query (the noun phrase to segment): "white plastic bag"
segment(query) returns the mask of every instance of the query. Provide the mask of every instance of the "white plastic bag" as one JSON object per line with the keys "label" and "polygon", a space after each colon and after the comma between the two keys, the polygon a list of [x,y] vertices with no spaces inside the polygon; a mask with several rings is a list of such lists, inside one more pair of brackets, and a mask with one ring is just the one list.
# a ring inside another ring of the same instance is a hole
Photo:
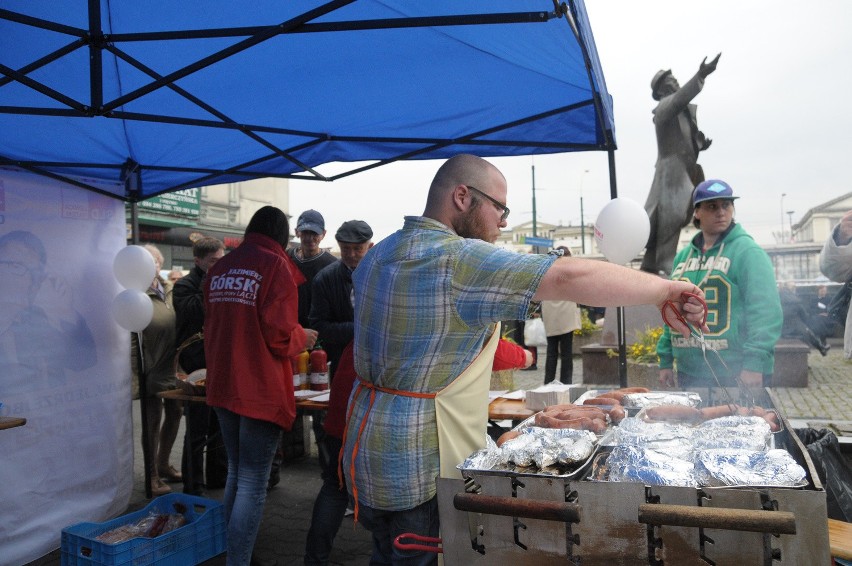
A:
{"label": "white plastic bag", "polygon": [[533,318],[525,321],[524,330],[524,342],[526,346],[545,347],[547,346],[547,338],[543,322],[541,318]]}

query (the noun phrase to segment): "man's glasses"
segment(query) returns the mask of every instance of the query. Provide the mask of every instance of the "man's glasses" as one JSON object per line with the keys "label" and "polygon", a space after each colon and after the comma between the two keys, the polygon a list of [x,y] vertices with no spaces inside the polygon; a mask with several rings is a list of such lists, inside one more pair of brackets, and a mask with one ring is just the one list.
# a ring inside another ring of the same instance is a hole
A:
{"label": "man's glasses", "polygon": [[486,198],[494,204],[498,209],[502,211],[500,219],[502,221],[506,220],[510,213],[510,209],[492,197],[480,190],[470,185],[466,185],[468,189],[472,190],[478,193]]}

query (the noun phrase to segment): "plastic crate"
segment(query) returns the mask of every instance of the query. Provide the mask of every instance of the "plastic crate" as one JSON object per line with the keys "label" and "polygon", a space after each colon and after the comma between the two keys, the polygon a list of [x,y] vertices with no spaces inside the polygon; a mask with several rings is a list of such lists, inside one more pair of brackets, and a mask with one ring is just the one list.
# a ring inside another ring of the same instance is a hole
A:
{"label": "plastic crate", "polygon": [[[210,499],[179,493],[172,493],[157,498],[141,510],[101,523],[79,523],[63,529],[61,540],[61,566],[95,565],[102,566],[145,566],[149,565],[170,566],[184,566],[198,564],[226,551],[226,539],[223,507],[221,503]],[[179,528],[154,538],[135,538],[118,544],[107,544],[94,540],[97,536],[120,526],[136,522],[150,513],[175,513],[174,503],[179,503],[186,507],[187,524]]]}

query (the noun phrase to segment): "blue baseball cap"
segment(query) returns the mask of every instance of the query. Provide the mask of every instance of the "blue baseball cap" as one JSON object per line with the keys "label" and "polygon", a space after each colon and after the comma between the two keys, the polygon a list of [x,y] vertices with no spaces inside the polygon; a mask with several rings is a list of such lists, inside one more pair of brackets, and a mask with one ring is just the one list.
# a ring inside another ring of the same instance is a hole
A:
{"label": "blue baseball cap", "polygon": [[323,234],[325,231],[325,225],[323,216],[318,211],[311,209],[305,211],[299,216],[296,227],[296,230],[300,232],[305,231],[309,231],[318,234]]}
{"label": "blue baseball cap", "polygon": [[702,182],[696,186],[693,192],[693,205],[710,200],[720,199],[733,200],[739,198],[733,195],[732,188],[725,181],[711,179]]}

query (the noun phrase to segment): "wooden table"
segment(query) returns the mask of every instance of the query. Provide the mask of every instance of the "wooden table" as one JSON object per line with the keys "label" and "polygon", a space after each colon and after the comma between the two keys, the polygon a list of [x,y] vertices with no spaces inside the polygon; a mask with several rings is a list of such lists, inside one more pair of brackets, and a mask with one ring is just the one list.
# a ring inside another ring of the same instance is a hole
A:
{"label": "wooden table", "polygon": [[524,400],[517,399],[495,398],[489,405],[489,414],[488,418],[493,421],[500,420],[505,420],[520,421],[532,416],[536,412],[526,408]]}
{"label": "wooden table", "polygon": [[3,430],[23,426],[27,423],[26,418],[18,417],[4,416],[6,417],[0,417],[0,430]]}
{"label": "wooden table", "polygon": [[[521,421],[531,416],[536,412],[525,408],[525,403],[523,400],[498,398],[490,402],[488,418],[493,421],[506,420]],[[316,401],[311,398],[296,398],[296,408],[311,411],[327,410],[328,406],[328,401]]]}
{"label": "wooden table", "polygon": [[831,556],[845,560],[852,560],[852,523],[849,523],[832,519],[828,519],[828,526]]}

